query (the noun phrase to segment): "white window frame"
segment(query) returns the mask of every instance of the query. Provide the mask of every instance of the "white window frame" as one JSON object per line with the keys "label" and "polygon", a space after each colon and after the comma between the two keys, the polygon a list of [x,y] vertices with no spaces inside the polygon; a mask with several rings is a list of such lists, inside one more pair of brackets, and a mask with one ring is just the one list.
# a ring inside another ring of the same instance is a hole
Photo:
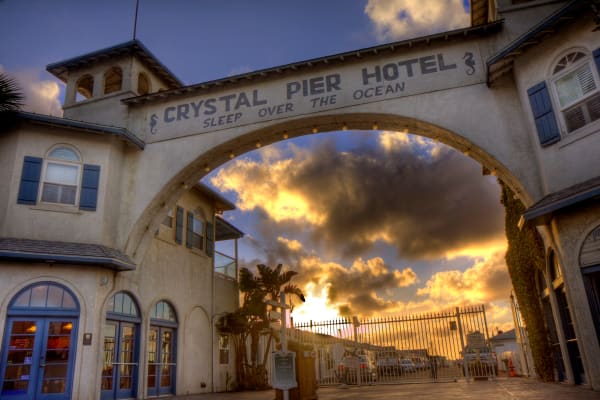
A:
{"label": "white window frame", "polygon": [[[67,207],[77,207],[79,204],[83,166],[81,154],[76,149],[69,145],[64,144],[60,144],[54,146],[49,150],[44,158],[42,171],[40,179],[40,186],[38,194],[38,203],[43,204],[49,204]],[[77,175],[75,189],[75,200],[73,204],[69,203],[45,201],[43,199],[44,189],[45,183],[56,184],[61,184],[46,180],[47,170],[49,164],[72,166],[77,166]],[[53,158],[49,155],[58,148],[65,148],[75,153],[78,157],[78,161],[73,161],[56,158]]]}
{"label": "white window frame", "polygon": [[[576,129],[569,131],[565,117],[565,113],[578,105],[582,105],[594,96],[600,95],[600,78],[593,58],[590,52],[584,49],[576,48],[562,54],[553,65],[551,78],[552,96],[556,109],[562,137],[568,137],[585,130],[591,125],[599,121],[600,119],[587,122],[582,126]],[[563,106],[561,104],[557,84],[559,80],[579,69],[585,65],[589,66],[596,88],[592,91],[586,94],[574,101]],[[583,53],[584,57],[567,66],[561,71],[554,74],[554,70],[561,61],[568,56],[575,53]]]}

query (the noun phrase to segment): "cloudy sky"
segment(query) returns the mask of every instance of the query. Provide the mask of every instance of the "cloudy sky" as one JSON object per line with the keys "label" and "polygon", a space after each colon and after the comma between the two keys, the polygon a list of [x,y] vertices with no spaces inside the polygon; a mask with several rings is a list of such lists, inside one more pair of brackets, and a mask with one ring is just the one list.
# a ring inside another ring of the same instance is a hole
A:
{"label": "cloudy sky", "polygon": [[[281,142],[237,157],[203,179],[238,205],[227,217],[248,235],[239,243],[243,266],[281,263],[299,272],[296,282],[308,294],[306,304],[294,307],[295,320],[314,319],[316,309],[320,318],[332,318],[341,314],[365,316],[429,312],[464,305],[485,303],[491,328],[508,328],[512,323],[507,301],[511,289],[504,260],[505,244],[499,188],[494,178],[481,176],[481,166],[460,153],[428,139],[396,132],[350,131],[318,134]],[[140,0],[137,38],[187,85],[232,75],[467,26],[469,22],[469,0],[349,0],[257,1],[235,0],[172,1]],[[60,116],[64,85],[45,71],[45,65],[130,40],[133,34],[135,0],[0,0],[0,70],[16,78],[27,98],[26,110]]]}

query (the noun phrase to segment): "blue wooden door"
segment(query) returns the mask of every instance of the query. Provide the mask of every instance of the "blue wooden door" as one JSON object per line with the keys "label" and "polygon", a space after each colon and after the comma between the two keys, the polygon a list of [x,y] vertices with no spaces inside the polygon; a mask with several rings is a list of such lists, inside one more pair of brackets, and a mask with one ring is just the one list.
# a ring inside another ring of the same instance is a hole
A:
{"label": "blue wooden door", "polygon": [[6,333],[3,349],[1,374],[2,380],[1,399],[15,399],[42,400],[47,399],[66,400],[71,398],[77,324],[77,319],[56,317],[38,318],[14,317],[7,320]]}

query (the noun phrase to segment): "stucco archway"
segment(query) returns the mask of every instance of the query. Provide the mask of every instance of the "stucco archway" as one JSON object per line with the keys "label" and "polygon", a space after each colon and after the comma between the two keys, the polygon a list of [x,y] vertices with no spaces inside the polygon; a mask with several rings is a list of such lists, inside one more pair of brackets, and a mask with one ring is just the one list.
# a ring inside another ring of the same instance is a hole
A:
{"label": "stucco archway", "polygon": [[529,180],[531,176],[519,175],[522,171],[513,171],[495,155],[491,154],[466,137],[434,124],[406,117],[377,113],[358,113],[321,116],[301,119],[272,125],[263,129],[251,130],[230,140],[224,141],[203,152],[199,151],[190,161],[174,174],[142,211],[129,232],[126,243],[126,252],[136,259],[142,258],[154,232],[167,211],[181,195],[209,172],[234,158],[259,147],[305,135],[321,132],[330,132],[348,130],[396,131],[424,136],[447,145],[474,159],[482,165],[482,170],[496,176],[510,187],[520,198],[526,204],[531,202],[530,188],[523,184],[522,180]]}

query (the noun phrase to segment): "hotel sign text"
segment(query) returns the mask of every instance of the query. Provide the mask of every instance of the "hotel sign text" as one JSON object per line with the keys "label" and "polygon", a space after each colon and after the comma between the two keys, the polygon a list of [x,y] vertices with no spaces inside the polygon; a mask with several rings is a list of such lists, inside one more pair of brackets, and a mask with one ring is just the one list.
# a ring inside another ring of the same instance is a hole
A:
{"label": "hotel sign text", "polygon": [[146,107],[146,142],[153,142],[230,128],[337,109],[363,104],[481,83],[486,80],[480,54],[476,48],[456,45],[442,49],[402,54],[397,57],[387,57],[362,64],[355,62],[336,68],[332,67],[330,72],[315,74],[299,73],[297,78],[279,79],[241,90],[176,100],[160,105]]}

